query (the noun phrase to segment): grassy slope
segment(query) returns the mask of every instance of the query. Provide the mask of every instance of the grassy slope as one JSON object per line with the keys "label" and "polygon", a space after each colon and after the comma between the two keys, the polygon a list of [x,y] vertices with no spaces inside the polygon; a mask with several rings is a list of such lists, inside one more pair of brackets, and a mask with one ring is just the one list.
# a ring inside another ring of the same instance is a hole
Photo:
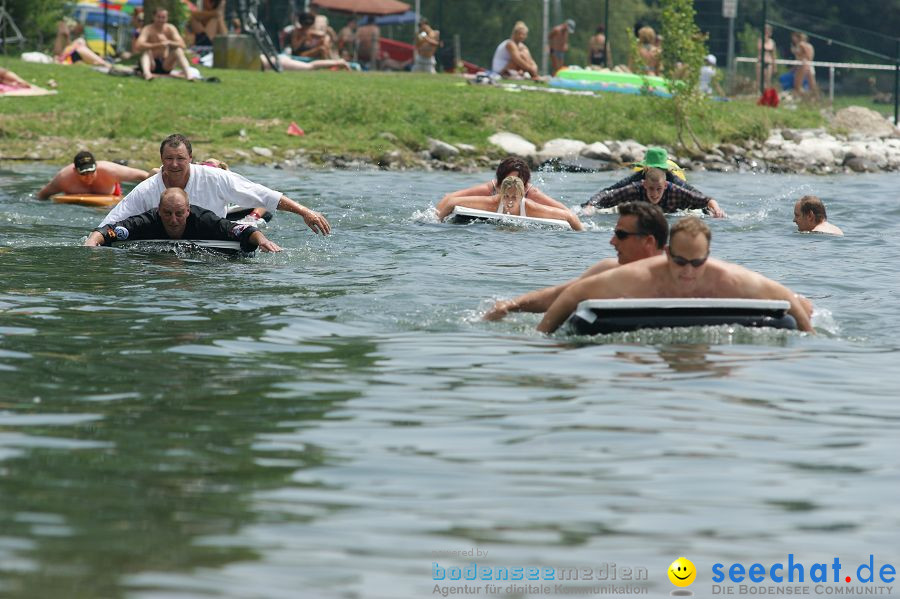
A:
{"label": "grassy slope", "polygon": [[[58,82],[58,96],[0,99],[1,156],[25,155],[31,151],[58,161],[67,161],[76,145],[105,146],[111,158],[122,157],[153,164],[160,139],[172,131],[183,132],[197,142],[198,155],[214,154],[228,157],[231,150],[265,146],[280,154],[289,149],[303,148],[311,152],[375,157],[388,150],[416,151],[426,146],[427,136],[453,143],[469,143],[487,152],[487,137],[499,130],[513,131],[538,144],[559,136],[587,141],[633,138],[643,143],[674,144],[674,129],[665,99],[612,94],[589,97],[532,92],[514,93],[488,86],[468,85],[457,77],[382,73],[313,72],[280,74],[229,70],[209,70],[205,74],[221,77],[222,84],[196,83],[162,79],[148,83],[134,77],[120,78],[97,73],[84,66],[35,65],[0,56],[0,64],[41,86],[52,78]],[[744,102],[710,103],[695,127],[705,143],[765,137],[769,128],[778,126],[805,127],[821,125],[821,117],[813,110],[788,111],[765,109]],[[304,137],[287,137],[284,129],[294,120],[307,132]],[[387,131],[399,139],[394,143],[379,135]]]}

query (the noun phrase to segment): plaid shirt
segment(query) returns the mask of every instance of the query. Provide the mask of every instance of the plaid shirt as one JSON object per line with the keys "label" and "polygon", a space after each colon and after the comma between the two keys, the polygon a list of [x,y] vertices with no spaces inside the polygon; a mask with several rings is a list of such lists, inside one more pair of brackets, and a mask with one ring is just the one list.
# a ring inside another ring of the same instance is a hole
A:
{"label": "plaid shirt", "polygon": [[[711,198],[697,191],[678,186],[668,182],[658,205],[664,212],[669,213],[681,210],[696,209],[706,209]],[[610,208],[626,202],[637,201],[649,201],[642,183],[635,182],[625,186],[607,191],[601,191],[591,197],[588,204],[599,208]]]}

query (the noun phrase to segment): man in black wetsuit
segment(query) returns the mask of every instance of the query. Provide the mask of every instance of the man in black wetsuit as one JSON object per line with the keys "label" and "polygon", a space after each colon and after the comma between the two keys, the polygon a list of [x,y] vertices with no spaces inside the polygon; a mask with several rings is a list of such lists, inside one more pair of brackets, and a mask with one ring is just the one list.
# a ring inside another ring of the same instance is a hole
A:
{"label": "man in black wetsuit", "polygon": [[281,248],[269,240],[254,226],[234,222],[218,217],[214,212],[195,206],[190,206],[187,194],[181,188],[169,187],[161,194],[158,208],[125,219],[115,223],[99,227],[95,230],[103,238],[99,240],[93,235],[84,244],[89,246],[108,245],[114,240],[171,239],[195,239],[231,241],[240,241],[242,251],[252,251],[258,248],[267,252],[280,252]]}

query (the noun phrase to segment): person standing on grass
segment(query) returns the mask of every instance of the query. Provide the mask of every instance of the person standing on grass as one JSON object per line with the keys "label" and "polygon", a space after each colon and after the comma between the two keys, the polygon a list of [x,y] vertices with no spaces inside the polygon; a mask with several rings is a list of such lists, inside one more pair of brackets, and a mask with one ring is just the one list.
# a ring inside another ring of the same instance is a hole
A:
{"label": "person standing on grass", "polygon": [[552,28],[548,35],[548,43],[551,60],[551,72],[554,76],[559,70],[565,66],[565,55],[569,48],[569,35],[575,32],[575,20],[569,19],[563,23]]}

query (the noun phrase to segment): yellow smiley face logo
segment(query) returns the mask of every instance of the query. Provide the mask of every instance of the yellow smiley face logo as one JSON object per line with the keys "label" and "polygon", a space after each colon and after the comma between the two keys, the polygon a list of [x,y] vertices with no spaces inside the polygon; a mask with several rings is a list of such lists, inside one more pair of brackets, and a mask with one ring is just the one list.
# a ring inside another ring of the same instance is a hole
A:
{"label": "yellow smiley face logo", "polygon": [[693,583],[696,577],[696,569],[693,563],[684,557],[678,557],[669,567],[668,572],[668,576],[673,585],[680,587],[686,587]]}

